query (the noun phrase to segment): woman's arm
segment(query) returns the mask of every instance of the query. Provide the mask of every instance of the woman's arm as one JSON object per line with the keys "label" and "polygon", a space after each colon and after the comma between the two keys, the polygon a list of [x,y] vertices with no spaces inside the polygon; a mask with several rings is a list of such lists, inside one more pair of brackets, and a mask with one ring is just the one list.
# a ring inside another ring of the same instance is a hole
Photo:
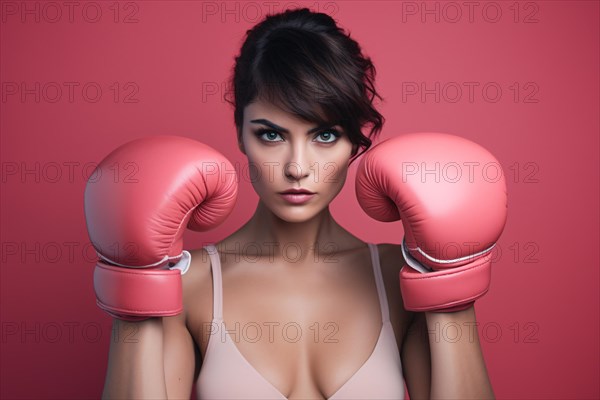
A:
{"label": "woman's arm", "polygon": [[431,354],[431,399],[495,399],[494,393],[487,372],[483,355],[481,351],[474,307],[472,306],[464,310],[449,313],[435,312],[425,312],[429,339],[429,346]]}
{"label": "woman's arm", "polygon": [[139,322],[131,322],[114,319],[108,362],[108,366],[102,399],[189,399],[193,383],[196,359],[193,340],[185,325],[183,314],[174,317],[152,318]]}
{"label": "woman's arm", "polygon": [[411,400],[426,400],[430,399],[431,384],[431,364],[429,342],[427,331],[427,324],[424,313],[414,313],[413,317],[402,344],[401,357],[404,377],[409,395]]}
{"label": "woman's arm", "polygon": [[130,322],[117,319],[113,320],[112,338],[110,346],[108,365],[104,389],[102,399],[125,398],[167,398],[164,369],[163,340],[164,336],[162,324],[162,318],[151,318],[140,322]]}
{"label": "woman's arm", "polygon": [[139,322],[131,322],[114,319],[113,324],[113,332],[110,346],[108,367],[102,399],[124,398],[151,399],[181,399],[190,397],[195,368],[195,357],[193,341],[184,323],[182,315],[177,317],[152,318]]}
{"label": "woman's arm", "polygon": [[479,342],[474,306],[463,311],[448,313],[425,312],[415,314],[404,340],[401,355],[405,381],[411,400],[424,399],[495,399],[485,365]]}

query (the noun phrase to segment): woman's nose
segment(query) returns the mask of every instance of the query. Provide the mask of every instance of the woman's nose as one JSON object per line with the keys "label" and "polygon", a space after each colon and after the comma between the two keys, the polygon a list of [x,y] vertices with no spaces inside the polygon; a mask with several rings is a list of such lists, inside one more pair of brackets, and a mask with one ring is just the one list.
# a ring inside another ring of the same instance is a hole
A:
{"label": "woman's nose", "polygon": [[284,166],[284,171],[285,177],[289,180],[299,180],[308,177],[310,174],[310,163],[307,156],[306,149],[296,146],[291,150],[292,154],[290,158]]}

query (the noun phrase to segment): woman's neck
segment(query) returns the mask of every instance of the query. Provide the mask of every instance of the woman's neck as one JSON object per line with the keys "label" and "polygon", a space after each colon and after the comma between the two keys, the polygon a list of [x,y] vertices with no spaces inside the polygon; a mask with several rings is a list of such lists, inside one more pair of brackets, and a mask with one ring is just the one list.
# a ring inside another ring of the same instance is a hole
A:
{"label": "woman's neck", "polygon": [[281,257],[285,259],[300,262],[318,257],[319,253],[323,253],[335,251],[335,246],[339,246],[339,241],[344,239],[348,233],[334,220],[328,206],[311,219],[301,222],[290,222],[283,220],[273,213],[260,201],[254,214],[244,227],[245,237],[250,238],[254,246],[270,253],[276,258]]}

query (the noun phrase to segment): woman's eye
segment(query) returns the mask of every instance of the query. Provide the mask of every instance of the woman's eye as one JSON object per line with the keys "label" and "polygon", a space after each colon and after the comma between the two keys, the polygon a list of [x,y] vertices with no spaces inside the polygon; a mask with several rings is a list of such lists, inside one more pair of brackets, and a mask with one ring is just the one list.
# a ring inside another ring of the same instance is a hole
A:
{"label": "woman's eye", "polygon": [[321,132],[318,136],[322,137],[324,139],[323,143],[332,143],[337,140],[337,139],[340,135],[337,131],[333,130],[329,130],[331,131],[325,131]]}
{"label": "woman's eye", "polygon": [[279,136],[280,137],[279,133],[273,131],[261,130],[257,132],[257,136],[263,140],[264,140],[268,142],[273,142],[280,141],[282,140],[273,140],[275,139]]}
{"label": "woman's eye", "polygon": [[[280,134],[278,132],[264,129],[261,129],[256,132],[256,136],[262,140],[266,142],[277,142],[284,141]],[[317,137],[320,137],[324,140],[317,140],[318,142],[323,143],[334,143],[341,134],[335,130],[326,130],[328,131],[323,131],[318,134]],[[276,139],[279,138],[279,140]]]}

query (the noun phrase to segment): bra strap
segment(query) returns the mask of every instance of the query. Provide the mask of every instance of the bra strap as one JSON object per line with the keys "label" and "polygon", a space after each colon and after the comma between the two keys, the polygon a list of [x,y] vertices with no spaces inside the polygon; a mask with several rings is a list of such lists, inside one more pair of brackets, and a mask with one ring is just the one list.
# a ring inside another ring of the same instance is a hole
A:
{"label": "bra strap", "polygon": [[218,320],[222,320],[222,284],[221,267],[220,260],[217,249],[214,244],[204,246],[204,248],[208,253],[211,261],[211,265],[213,280],[213,319]]}
{"label": "bra strap", "polygon": [[378,294],[382,316],[382,322],[386,322],[389,321],[389,310],[387,298],[381,269],[378,249],[377,244],[372,243],[368,243],[369,248],[371,253],[371,257],[374,273]]}

